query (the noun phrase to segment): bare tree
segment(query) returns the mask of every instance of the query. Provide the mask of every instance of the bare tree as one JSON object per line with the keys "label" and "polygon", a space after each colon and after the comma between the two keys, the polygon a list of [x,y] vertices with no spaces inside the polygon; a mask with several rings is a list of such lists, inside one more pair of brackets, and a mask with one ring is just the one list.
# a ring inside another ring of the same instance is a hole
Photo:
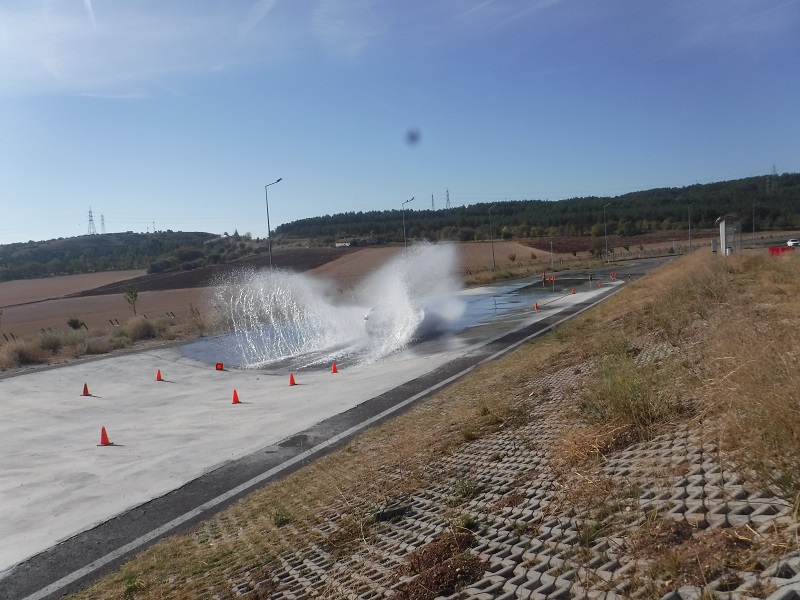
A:
{"label": "bare tree", "polygon": [[124,285],[123,290],[123,295],[133,311],[135,316],[137,315],[136,308],[136,303],[138,299],[138,288],[133,284],[129,283]]}

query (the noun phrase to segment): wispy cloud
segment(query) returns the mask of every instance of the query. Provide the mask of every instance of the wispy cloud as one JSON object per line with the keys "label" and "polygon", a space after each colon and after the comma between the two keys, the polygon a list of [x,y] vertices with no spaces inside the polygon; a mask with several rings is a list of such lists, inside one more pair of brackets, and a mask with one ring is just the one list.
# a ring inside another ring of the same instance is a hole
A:
{"label": "wispy cloud", "polygon": [[475,4],[455,17],[458,19],[464,19],[477,12],[484,10],[495,2],[495,0],[485,0]]}
{"label": "wispy cloud", "polygon": [[676,7],[683,32],[677,39],[676,49],[685,49],[704,44],[733,43],[739,45],[741,41],[754,42],[756,37],[784,32],[794,34],[799,16],[794,8],[799,4],[800,0],[742,0],[720,4],[714,0],[703,0],[696,2],[683,4]]}
{"label": "wispy cloud", "polygon": [[91,19],[93,27],[96,29],[96,22],[91,0],[84,0],[84,4],[89,15]]}
{"label": "wispy cloud", "polygon": [[454,17],[456,21],[468,21],[479,22],[482,30],[487,31],[495,31],[513,23],[526,20],[539,11],[562,2],[562,0],[537,0],[524,3],[495,0],[483,0],[474,4]]}
{"label": "wispy cloud", "polygon": [[247,36],[260,22],[264,20],[267,16],[274,8],[278,0],[259,0],[252,5],[240,28],[240,36],[243,37]]}
{"label": "wispy cloud", "polygon": [[371,42],[387,31],[390,19],[385,12],[380,12],[373,0],[320,0],[313,13],[313,24],[315,33],[328,51],[335,56],[347,60],[354,60],[360,56]]}
{"label": "wispy cloud", "polygon": [[[81,94],[97,94],[113,97],[139,96],[144,90],[169,85],[167,81],[173,74],[208,70],[226,62],[235,44],[237,32],[245,15],[245,9],[231,10],[229,3],[220,1],[204,3],[204,10],[197,10],[195,2],[167,3],[146,0],[134,3],[121,0],[108,0],[96,16],[92,0],[22,0],[0,6],[0,94],[22,94],[42,91]],[[259,0],[252,9],[250,19],[263,19],[275,0]]]}

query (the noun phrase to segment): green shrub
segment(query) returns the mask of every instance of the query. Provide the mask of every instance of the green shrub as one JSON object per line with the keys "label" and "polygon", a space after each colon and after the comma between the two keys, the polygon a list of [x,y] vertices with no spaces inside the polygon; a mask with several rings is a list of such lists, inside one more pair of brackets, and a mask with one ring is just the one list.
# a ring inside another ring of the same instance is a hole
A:
{"label": "green shrub", "polygon": [[67,325],[74,330],[78,330],[85,326],[85,323],[81,320],[74,316],[70,316],[67,321]]}
{"label": "green shrub", "polygon": [[36,343],[42,351],[52,354],[56,353],[61,349],[63,342],[62,338],[59,334],[53,333],[42,333],[36,341]]}
{"label": "green shrub", "polygon": [[277,504],[272,511],[271,516],[273,522],[276,527],[281,527],[292,522],[293,518],[287,509],[281,504]]}

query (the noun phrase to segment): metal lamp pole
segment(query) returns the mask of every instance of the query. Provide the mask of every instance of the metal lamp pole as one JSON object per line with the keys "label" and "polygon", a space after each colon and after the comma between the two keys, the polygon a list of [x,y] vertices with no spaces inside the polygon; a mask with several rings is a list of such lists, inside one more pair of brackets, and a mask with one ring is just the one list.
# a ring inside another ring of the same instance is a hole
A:
{"label": "metal lamp pole", "polygon": [[755,249],[755,207],[761,203],[753,203],[752,210],[753,215],[752,220],[752,244]]}
{"label": "metal lamp pole", "polygon": [[492,253],[493,267],[492,271],[496,270],[495,252],[493,242],[493,231],[491,217],[491,210],[496,207],[493,204],[488,210],[490,230],[490,237]]}
{"label": "metal lamp pole", "polygon": [[403,217],[403,230],[404,244],[404,248],[407,249],[406,229],[404,215],[404,205],[414,200],[414,196],[410,199],[405,201],[401,204],[402,215]]}
{"label": "metal lamp pole", "polygon": [[268,187],[282,181],[282,178],[278,178],[277,180],[269,184],[265,184],[265,191],[266,211],[268,227],[268,241],[269,263],[271,269],[273,264],[272,258],[271,235],[271,231],[269,215],[268,194]]}
{"label": "metal lamp pole", "polygon": [[608,250],[607,229],[606,213],[606,209],[611,203],[607,203],[603,208],[604,220],[604,230],[605,244],[605,248],[606,262],[609,262]]}
{"label": "metal lamp pole", "polygon": [[688,205],[687,210],[688,214],[689,236],[688,242],[690,252],[692,248],[691,233],[691,214],[690,210],[694,203]]}

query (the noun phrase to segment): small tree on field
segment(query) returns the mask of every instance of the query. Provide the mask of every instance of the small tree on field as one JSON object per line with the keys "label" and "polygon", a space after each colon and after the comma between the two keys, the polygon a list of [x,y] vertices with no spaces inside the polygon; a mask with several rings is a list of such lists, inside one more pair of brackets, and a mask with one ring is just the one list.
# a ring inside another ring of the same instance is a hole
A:
{"label": "small tree on field", "polygon": [[510,262],[513,263],[516,261],[516,253],[509,253],[507,256]]}
{"label": "small tree on field", "polygon": [[74,330],[77,330],[84,327],[84,322],[78,318],[74,316],[68,318],[67,323],[70,328]]}
{"label": "small tree on field", "polygon": [[127,302],[130,306],[134,313],[134,315],[137,315],[136,308],[136,303],[138,299],[138,289],[135,285],[128,283],[123,288],[123,294]]}

